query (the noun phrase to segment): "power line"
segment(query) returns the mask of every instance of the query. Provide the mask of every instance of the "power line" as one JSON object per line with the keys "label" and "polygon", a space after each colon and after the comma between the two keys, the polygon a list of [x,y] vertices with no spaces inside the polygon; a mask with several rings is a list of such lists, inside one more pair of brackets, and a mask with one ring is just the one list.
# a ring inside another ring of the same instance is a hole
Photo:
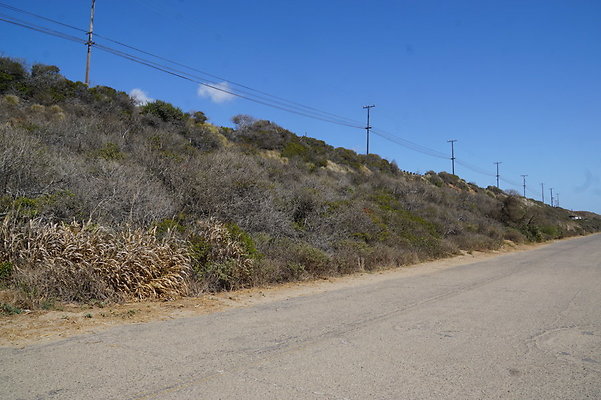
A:
{"label": "power line", "polygon": [[371,133],[395,143],[401,146],[429,156],[444,159],[448,159],[447,155],[438,151],[402,138],[395,135],[389,132],[383,130],[377,129],[371,129]]}
{"label": "power line", "polygon": [[6,8],[10,10],[29,15],[50,22],[75,30],[85,33],[87,33],[87,31],[83,29],[53,19],[37,14],[9,5],[5,3],[0,2],[0,7]]}
{"label": "power line", "polygon": [[[340,117],[334,114],[319,110],[309,106],[295,106],[292,102],[284,100],[283,101],[275,100],[240,90],[228,89],[221,87],[219,83],[178,69],[119,50],[97,43],[93,46],[107,50],[108,49],[116,55],[122,56],[125,55],[130,59],[134,59],[142,61],[144,65],[150,66],[149,64],[156,66],[164,72],[174,72],[174,76],[191,78],[190,80],[218,91],[222,92],[265,105],[309,117],[336,124],[354,128],[363,129],[360,123],[345,117]],[[318,111],[312,111],[313,109]]]}
{"label": "power line", "polygon": [[[259,97],[262,101],[273,102],[270,98],[275,99],[278,103],[284,107],[299,107],[305,109],[305,113],[309,111],[324,115],[327,119],[335,119],[344,123],[348,126],[359,128],[361,123],[353,119],[325,111],[319,110],[318,108],[312,107],[261,91],[248,86],[190,66],[135,47],[109,37],[98,33],[93,33],[96,37],[158,59],[210,77],[221,80],[228,83],[259,94],[269,97],[269,98]],[[8,9],[35,17],[40,19],[67,27],[89,35],[91,31],[91,28],[87,31],[83,29],[34,13],[0,2],[0,6]],[[240,92],[249,96],[257,96],[250,93],[238,90]],[[185,75],[185,71],[175,71]],[[92,41],[88,35],[88,42]],[[163,65],[162,67],[166,69],[169,67]],[[207,79],[205,78],[195,77],[199,79]],[[220,90],[217,86],[214,90]],[[210,82],[216,85],[216,82]]]}
{"label": "power line", "polygon": [[[96,36],[119,45],[184,68],[209,76],[213,77],[262,95],[260,96],[237,89],[237,91],[221,88],[218,83],[191,74],[144,58],[97,43],[91,44],[99,49],[112,54],[168,74],[250,101],[284,111],[310,118],[348,127],[364,129],[357,121],[312,107],[304,105],[239,84],[157,55],[95,33]],[[439,151],[402,138],[383,130],[371,129],[371,132],[391,142],[406,148],[435,158],[448,159],[447,155]],[[71,35],[26,21],[20,20],[11,16],[3,15],[2,21],[25,28],[86,45],[90,42]],[[0,6],[11,10],[20,12],[85,33],[89,32],[79,28],[10,6],[0,2]],[[487,176],[496,176],[476,166],[456,158],[452,153],[452,157],[459,164],[472,171]],[[506,179],[500,178],[497,173],[497,188],[500,180],[517,187],[521,185]]]}
{"label": "power line", "polygon": [[[161,56],[124,43],[107,37],[101,34],[95,33],[96,37],[103,39],[118,45],[158,59],[187,69],[227,83],[277,100],[281,102],[286,103],[290,106],[295,106],[299,107],[343,120],[353,124],[360,124],[360,122],[344,116],[320,110],[314,107],[306,105],[274,95],[268,93],[228,79],[219,76],[190,66]],[[240,93],[246,93],[243,91],[238,90]]]}
{"label": "power line", "polygon": [[[215,83],[189,77],[184,73],[148,60],[96,43],[92,43],[92,46],[113,54],[172,75],[203,85],[215,90],[222,92],[260,104],[292,113],[310,118],[344,126],[363,129],[361,125],[352,125],[346,122],[324,117],[306,112],[296,110],[291,107],[283,106],[260,100],[218,87]],[[5,22],[42,33],[87,45],[88,41],[26,21],[19,20],[11,16],[0,14],[0,20]]]}
{"label": "power line", "polygon": [[[28,29],[42,33],[68,40],[82,44],[86,44],[84,40],[64,33],[34,24],[29,23],[4,14],[0,14],[0,20],[8,23]],[[9,17],[11,19],[5,19]]]}
{"label": "power line", "polygon": [[201,84],[212,89],[260,104],[292,113],[314,119],[335,124],[349,127],[362,129],[364,127],[349,124],[344,122],[328,118],[322,117],[313,113],[313,114],[289,107],[279,105],[240,94],[233,91],[222,88],[213,82],[207,83],[207,80],[201,80],[183,72],[136,56],[128,53],[124,52],[102,45],[95,43],[93,46],[101,50],[149,67],[169,74],[198,84]]}
{"label": "power line", "polygon": [[[113,54],[172,75],[197,83],[202,84],[212,89],[268,106],[299,115],[349,127],[364,129],[356,121],[317,109],[313,107],[306,106],[267,94],[265,95],[280,99],[287,104],[259,97],[246,93],[242,94],[219,87],[217,83],[159,63],[149,60],[96,43],[95,47]],[[389,141],[414,151],[436,158],[447,159],[447,155],[436,150],[410,141],[383,130],[372,129],[371,132]],[[209,76],[213,76],[238,86],[247,88],[258,93],[265,93],[202,71],[129,45],[109,38],[95,32],[96,36],[158,59],[196,71]],[[462,164],[467,168],[475,172],[485,175],[489,175],[481,169],[456,159],[458,164]],[[293,103],[307,109],[316,110],[320,115],[293,107]],[[57,23],[60,22],[32,13],[28,14]],[[77,28],[69,26],[82,32],[87,32]],[[325,116],[331,114],[334,118]],[[87,44],[79,39],[78,42]]]}

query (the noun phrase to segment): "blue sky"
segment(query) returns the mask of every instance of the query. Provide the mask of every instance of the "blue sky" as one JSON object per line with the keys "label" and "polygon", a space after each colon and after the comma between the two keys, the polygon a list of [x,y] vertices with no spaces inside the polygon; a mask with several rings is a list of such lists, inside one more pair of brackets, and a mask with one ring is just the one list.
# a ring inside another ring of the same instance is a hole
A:
{"label": "blue sky", "polygon": [[[495,161],[501,161],[502,189],[523,190],[507,182],[522,183],[521,174],[527,174],[528,196],[540,200],[541,182],[545,183],[545,199],[548,203],[550,186],[559,193],[560,207],[601,212],[601,22],[601,0],[443,1],[282,1],[96,0],[95,29],[97,33],[256,89],[365,123],[363,105],[376,104],[371,113],[373,127],[451,156],[447,139],[457,139],[455,146],[457,158],[489,173],[481,174],[456,164],[456,174],[481,186],[495,185]],[[128,92],[139,88],[151,98],[170,101],[186,111],[201,110],[217,125],[231,126],[231,116],[242,113],[275,122],[291,131],[325,140],[330,144],[365,152],[365,131],[310,119],[237,98],[199,96],[198,85],[94,49],[92,57],[91,84],[106,85]],[[85,46],[20,28],[0,21],[0,53],[32,63],[55,64],[71,80],[84,80]],[[90,1],[80,0],[0,0],[1,2],[87,29]],[[451,170],[451,160],[427,156],[372,135],[369,150],[397,163],[401,169],[418,172]],[[80,33],[1,8],[0,14],[11,15],[82,37]]]}

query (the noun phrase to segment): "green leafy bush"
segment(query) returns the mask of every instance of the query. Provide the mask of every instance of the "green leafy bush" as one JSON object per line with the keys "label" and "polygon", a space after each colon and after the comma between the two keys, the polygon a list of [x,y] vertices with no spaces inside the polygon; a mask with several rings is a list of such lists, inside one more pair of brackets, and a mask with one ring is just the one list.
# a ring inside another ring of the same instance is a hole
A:
{"label": "green leafy bush", "polygon": [[126,155],[122,152],[117,144],[111,142],[107,142],[98,150],[96,154],[100,157],[106,160],[122,160]]}
{"label": "green leafy bush", "polygon": [[160,100],[156,100],[156,101],[149,103],[142,107],[142,114],[148,114],[153,115],[157,117],[164,122],[178,122],[183,121],[186,117],[186,115],[180,108],[176,107],[169,103]]}
{"label": "green leafy bush", "polygon": [[11,262],[5,261],[4,262],[0,262],[0,282],[7,280],[10,278],[13,270],[13,265]]}
{"label": "green leafy bush", "polygon": [[204,291],[232,290],[251,285],[253,281],[253,258],[257,253],[251,240],[243,231],[232,225],[228,226],[214,220],[202,221],[197,221],[189,238],[189,249],[196,282],[200,286],[195,290]]}
{"label": "green leafy bush", "polygon": [[10,304],[6,303],[0,303],[0,314],[11,315],[22,314],[23,310]]}

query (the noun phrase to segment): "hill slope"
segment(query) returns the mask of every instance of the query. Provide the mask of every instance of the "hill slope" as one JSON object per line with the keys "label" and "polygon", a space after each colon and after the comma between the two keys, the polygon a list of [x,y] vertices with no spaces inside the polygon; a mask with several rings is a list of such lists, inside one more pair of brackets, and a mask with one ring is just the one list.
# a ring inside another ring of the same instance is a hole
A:
{"label": "hill slope", "polygon": [[576,214],[491,187],[484,189],[445,172],[420,175],[408,173],[376,155],[360,155],[348,149],[334,148],[319,140],[299,136],[271,122],[236,115],[236,129],[212,126],[202,112],[185,113],[170,104],[159,101],[139,107],[126,94],[107,87],[87,88],[83,83],[66,80],[54,66],[34,65],[30,70],[10,59],[0,57],[0,211],[4,219],[0,235],[0,285],[15,289],[17,301],[30,307],[54,300],[81,301],[173,296],[403,265],[466,251],[498,248],[507,239],[515,242],[538,241],[601,231],[601,217],[591,213]]}

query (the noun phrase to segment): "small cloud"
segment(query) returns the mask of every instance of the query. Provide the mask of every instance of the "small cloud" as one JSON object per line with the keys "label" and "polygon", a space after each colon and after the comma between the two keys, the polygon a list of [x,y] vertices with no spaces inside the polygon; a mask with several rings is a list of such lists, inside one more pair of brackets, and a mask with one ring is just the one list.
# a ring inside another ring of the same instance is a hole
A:
{"label": "small cloud", "polygon": [[136,105],[143,106],[149,103],[154,101],[154,99],[150,98],[143,90],[138,88],[134,88],[129,92],[129,96],[133,99]]}
{"label": "small cloud", "polygon": [[215,103],[221,103],[233,100],[235,96],[231,93],[232,90],[227,82],[223,82],[219,83],[208,85],[200,84],[197,90],[197,94],[201,97],[208,98]]}

